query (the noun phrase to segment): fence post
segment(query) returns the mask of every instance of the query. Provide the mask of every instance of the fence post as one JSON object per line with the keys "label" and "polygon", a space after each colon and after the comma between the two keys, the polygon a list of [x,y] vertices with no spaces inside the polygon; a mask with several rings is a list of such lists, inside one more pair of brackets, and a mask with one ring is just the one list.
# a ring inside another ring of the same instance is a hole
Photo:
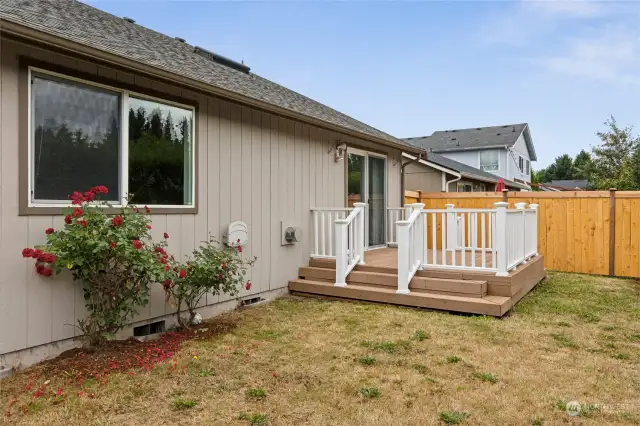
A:
{"label": "fence post", "polygon": [[335,221],[335,245],[336,267],[336,279],[335,286],[342,287],[346,287],[346,272],[348,265],[348,255],[347,230],[348,224]]}
{"label": "fence post", "polygon": [[538,256],[538,249],[537,251],[538,245],[538,209],[539,205],[534,203],[529,205],[530,209],[534,210],[535,212],[534,218],[534,222],[531,227],[532,231],[532,238],[534,239],[535,243],[535,250],[532,256],[533,257]]}
{"label": "fence post", "polygon": [[506,228],[507,222],[507,210],[508,202],[495,202],[496,212],[496,229],[495,231],[496,239],[495,243],[497,259],[497,276],[508,276],[507,267],[507,232]]}
{"label": "fence post", "polygon": [[526,256],[527,238],[525,210],[526,204],[525,202],[519,202],[515,204],[517,210],[522,210],[522,214],[520,215],[522,224],[521,228],[522,234],[521,234],[523,241],[521,245],[522,251],[522,259],[523,259],[522,263],[526,264],[527,262]]}
{"label": "fence post", "polygon": [[457,231],[457,215],[452,211],[454,208],[454,204],[446,204],[445,206],[447,211],[446,218],[447,227],[446,231],[447,237],[447,245],[446,249],[455,251],[457,247],[458,238]]}
{"label": "fence post", "polygon": [[508,203],[508,189],[503,189],[502,192],[503,199],[502,202]]}
{"label": "fence post", "polygon": [[614,277],[615,273],[615,225],[616,203],[616,188],[610,188],[610,200],[609,198],[610,206],[609,235],[609,275]]}
{"label": "fence post", "polygon": [[354,220],[358,221],[353,225],[357,225],[357,241],[355,242],[357,249],[357,253],[360,257],[359,264],[365,264],[364,260],[365,246],[365,211],[366,203],[354,203],[354,208],[361,210]]}

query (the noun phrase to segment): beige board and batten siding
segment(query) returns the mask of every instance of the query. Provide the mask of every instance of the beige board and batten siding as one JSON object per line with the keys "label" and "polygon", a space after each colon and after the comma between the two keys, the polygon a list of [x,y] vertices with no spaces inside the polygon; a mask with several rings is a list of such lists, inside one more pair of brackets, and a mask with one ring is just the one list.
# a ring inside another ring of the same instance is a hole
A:
{"label": "beige board and batten siding", "polygon": [[[136,75],[105,67],[3,38],[0,42],[0,135],[0,355],[71,338],[79,333],[73,324],[86,313],[81,289],[66,275],[47,280],[34,273],[33,262],[21,258],[21,249],[45,242],[45,228],[63,226],[62,216],[19,216],[19,114],[25,113],[18,110],[19,88],[19,57],[23,56],[174,96],[195,100],[199,104],[195,123],[197,127],[197,214],[152,214],[154,239],[159,239],[165,231],[169,234],[169,251],[180,258],[186,256],[210,233],[220,238],[224,229],[231,221],[242,220],[249,225],[250,238],[243,254],[259,258],[248,277],[253,283],[250,291],[242,290],[240,296],[286,288],[288,281],[296,278],[299,267],[308,264],[311,243],[310,209],[314,207],[340,207],[346,204],[345,160],[334,161],[337,141],[387,154],[388,205],[398,206],[400,194],[400,151],[295,121],[215,97],[201,94]],[[151,293],[150,303],[141,310],[135,321],[141,321],[173,314],[173,308],[165,304],[163,290],[156,284]],[[280,221],[302,227],[302,242],[292,246],[281,246]],[[208,296],[203,304],[211,305],[230,300],[227,296]]]}
{"label": "beige board and batten siding", "polygon": [[405,168],[405,189],[413,191],[438,192],[443,190],[443,183],[442,176],[444,172],[422,164],[410,163]]}

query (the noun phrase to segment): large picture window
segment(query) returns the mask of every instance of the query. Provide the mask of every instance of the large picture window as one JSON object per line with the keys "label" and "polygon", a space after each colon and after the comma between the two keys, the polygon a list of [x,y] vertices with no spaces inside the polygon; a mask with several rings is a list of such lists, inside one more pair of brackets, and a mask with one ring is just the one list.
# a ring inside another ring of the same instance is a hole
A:
{"label": "large picture window", "polygon": [[495,172],[499,171],[499,154],[497,150],[488,150],[486,151],[480,151],[480,169],[484,171],[491,172]]}
{"label": "large picture window", "polygon": [[103,86],[30,68],[30,110],[29,189],[31,206],[68,205],[67,195],[75,191],[103,184],[109,188],[108,200],[117,206],[131,202],[136,204],[169,207],[194,207],[194,108],[116,88]]}

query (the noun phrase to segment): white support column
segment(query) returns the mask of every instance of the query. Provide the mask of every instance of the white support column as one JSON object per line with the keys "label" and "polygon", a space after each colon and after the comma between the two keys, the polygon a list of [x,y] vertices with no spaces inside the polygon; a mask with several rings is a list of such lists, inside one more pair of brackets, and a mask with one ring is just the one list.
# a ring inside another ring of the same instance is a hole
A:
{"label": "white support column", "polygon": [[520,244],[522,263],[525,264],[527,263],[527,256],[526,258],[528,241],[527,238],[527,228],[525,208],[527,203],[523,202],[518,202],[520,203],[515,203],[516,209],[522,210],[522,214],[520,215],[520,219],[521,225],[518,231],[519,233],[521,232],[520,236],[522,239],[522,243]]}
{"label": "white support column", "polygon": [[536,249],[533,255],[534,256],[538,256],[538,250],[537,252],[538,242],[538,209],[539,205],[537,204],[531,204],[529,205],[530,209],[534,210],[535,212],[534,220],[532,226],[532,237],[534,240]]}
{"label": "white support column", "polygon": [[506,228],[507,222],[507,211],[508,202],[495,202],[496,212],[496,216],[495,243],[497,259],[497,276],[508,276],[507,267],[507,232]]}
{"label": "white support column", "polygon": [[398,258],[398,285],[397,294],[409,294],[409,282],[410,266],[411,262],[410,257],[410,248],[409,221],[401,221],[397,223]]}
{"label": "white support column", "polygon": [[[421,214],[414,225],[416,228],[414,243],[415,243],[414,249],[414,253],[418,253],[412,261],[413,262],[419,260],[421,265],[426,263],[426,257],[427,253],[426,246],[426,238],[425,219],[423,215]],[[425,204],[421,203],[415,203],[411,205],[411,213],[418,211],[422,212]]]}
{"label": "white support column", "polygon": [[336,220],[335,227],[335,245],[336,267],[336,281],[334,285],[340,287],[346,287],[346,273],[348,265],[347,242],[347,230],[348,224]]}
{"label": "white support column", "polygon": [[366,203],[354,203],[354,208],[360,210],[360,212],[356,218],[357,223],[355,224],[358,226],[357,233],[358,236],[356,244],[357,248],[357,253],[360,257],[359,264],[365,264],[364,260],[365,244],[365,213]]}
{"label": "white support column", "polygon": [[[446,243],[447,245],[446,249],[455,251],[458,245],[458,222],[455,214],[452,210],[454,209],[454,204],[446,204],[445,206],[447,210],[452,212],[447,212],[446,216],[447,232],[447,239]],[[453,257],[455,258],[455,254]]]}

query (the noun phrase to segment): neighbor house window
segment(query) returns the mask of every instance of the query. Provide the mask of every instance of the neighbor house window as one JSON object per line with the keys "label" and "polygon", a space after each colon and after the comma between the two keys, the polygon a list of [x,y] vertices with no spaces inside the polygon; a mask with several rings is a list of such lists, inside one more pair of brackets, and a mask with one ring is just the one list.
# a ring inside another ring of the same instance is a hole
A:
{"label": "neighbor house window", "polygon": [[39,70],[30,69],[30,198],[30,205],[65,205],[69,203],[68,194],[102,184],[110,189],[107,199],[115,205],[124,205],[130,200],[134,204],[174,207],[192,207],[194,190],[194,108],[144,96],[117,88],[105,87]]}
{"label": "neighbor house window", "polygon": [[519,162],[518,166],[521,173],[524,173],[524,158],[521,156],[519,156]]}
{"label": "neighbor house window", "polygon": [[459,193],[460,192],[473,192],[472,186],[471,184],[459,183],[457,187]]}
{"label": "neighbor house window", "polygon": [[490,150],[486,151],[480,151],[480,169],[484,171],[491,172],[497,172],[499,169],[498,151],[494,150]]}
{"label": "neighbor house window", "polygon": [[530,175],[530,160],[526,160],[525,163],[525,173],[526,175]]}

